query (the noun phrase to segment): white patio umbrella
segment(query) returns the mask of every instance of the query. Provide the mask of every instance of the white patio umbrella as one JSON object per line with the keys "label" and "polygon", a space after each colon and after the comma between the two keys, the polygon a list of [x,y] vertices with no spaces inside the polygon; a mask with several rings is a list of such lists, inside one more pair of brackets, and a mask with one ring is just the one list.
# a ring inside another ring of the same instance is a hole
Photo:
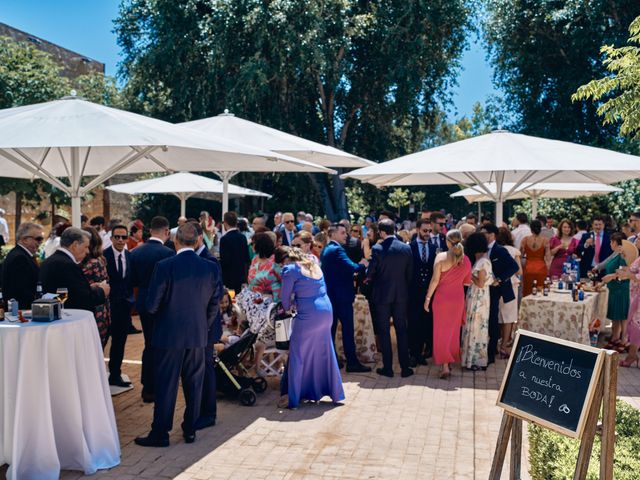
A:
{"label": "white patio umbrella", "polygon": [[[504,182],[503,189],[511,194],[503,200],[530,198],[532,202],[532,217],[537,216],[538,199],[543,198],[549,198],[570,199],[585,196],[599,195],[622,191],[622,189],[608,185],[596,183],[540,183],[536,184],[526,183],[521,185],[514,190],[515,184],[511,182]],[[496,201],[497,186],[495,182],[484,184],[489,192],[488,194],[484,188],[478,185],[468,188],[463,189],[450,195],[452,198],[460,197],[464,197],[469,203],[491,201]]]}
{"label": "white patio umbrella", "polygon": [[[640,158],[600,148],[512,133],[502,130],[408,155],[373,166],[363,168],[347,173],[341,177],[355,178],[380,186],[432,185],[439,184],[461,184],[467,187],[478,185],[489,195],[487,184],[494,181],[497,186],[495,195],[496,207],[496,221],[501,221],[503,202],[510,194],[526,182],[533,184],[543,182],[547,183],[588,182],[608,184],[640,177]],[[513,182],[513,188],[506,190],[505,182]]]}
{"label": "white patio umbrella", "polygon": [[[333,173],[329,169],[288,156],[238,143],[218,137],[184,129],[167,122],[89,102],[72,96],[61,100],[0,110],[0,176],[16,178],[42,178],[71,196],[73,225],[80,225],[82,196],[117,173],[142,173],[162,171],[210,171],[218,168],[229,169],[238,165],[258,171],[312,171]],[[84,177],[93,177],[85,186],[81,185]],[[68,178],[70,186],[63,182],[60,178]]]}
{"label": "white patio umbrella", "polygon": [[[127,183],[114,185],[107,187],[111,191],[133,195],[148,193],[173,194],[179,198],[181,202],[181,216],[185,216],[186,210],[186,200],[191,197],[209,193],[219,194],[223,194],[223,183],[217,180],[197,175],[187,172],[180,172],[174,174],[143,180]],[[258,191],[234,185],[228,185],[228,192],[231,197],[253,196],[271,198],[271,195]]]}
{"label": "white patio umbrella", "polygon": [[[181,125],[208,134],[218,135],[239,142],[244,142],[250,139],[252,145],[311,162],[327,167],[342,168],[359,168],[376,164],[338,149],[302,138],[288,133],[237,117],[226,110],[223,114],[203,119],[182,123]],[[254,171],[252,170],[244,170],[239,167],[231,170],[216,169],[215,172],[226,185],[233,176],[242,171]],[[223,211],[229,202],[223,197]]]}

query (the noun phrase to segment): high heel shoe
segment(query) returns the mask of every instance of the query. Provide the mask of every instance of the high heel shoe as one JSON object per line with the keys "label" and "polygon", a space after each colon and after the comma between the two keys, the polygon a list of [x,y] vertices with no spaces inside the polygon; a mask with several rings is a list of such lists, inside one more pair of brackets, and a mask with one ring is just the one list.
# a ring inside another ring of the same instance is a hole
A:
{"label": "high heel shoe", "polygon": [[439,377],[441,379],[446,379],[450,378],[451,372],[449,371],[445,371],[447,372],[441,371]]}
{"label": "high heel shoe", "polygon": [[507,350],[501,349],[499,351],[499,355],[501,359],[508,359],[510,356],[511,352]]}
{"label": "high heel shoe", "polygon": [[635,364],[637,369],[639,366],[640,358],[637,357],[633,358],[629,358],[627,357],[626,359],[622,360],[619,362],[619,366],[627,368],[631,367]]}

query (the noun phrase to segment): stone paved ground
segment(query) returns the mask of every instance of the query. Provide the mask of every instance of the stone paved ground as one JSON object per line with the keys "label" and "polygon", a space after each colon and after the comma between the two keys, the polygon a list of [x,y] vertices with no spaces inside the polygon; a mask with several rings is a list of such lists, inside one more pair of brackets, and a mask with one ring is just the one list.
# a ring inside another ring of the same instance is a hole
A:
{"label": "stone paved ground", "polygon": [[[375,374],[344,374],[346,398],[343,406],[334,407],[330,402],[303,406],[294,412],[275,408],[278,397],[277,384],[273,381],[254,407],[243,407],[233,400],[220,400],[217,426],[198,432],[196,443],[188,445],[183,442],[179,426],[183,405],[180,397],[170,447],[162,449],[143,448],[135,445],[133,439],[148,432],[152,415],[152,406],[141,403],[139,384],[142,335],[129,336],[126,357],[134,362],[125,364],[124,371],[135,381],[136,389],[113,398],[122,449],[122,464],[109,471],[100,471],[92,479],[173,478],[183,480],[229,479],[438,479],[487,479],[501,417],[501,410],[494,405],[506,361],[500,361],[486,372],[473,373],[456,370],[451,380],[439,380],[436,367],[420,367],[415,375],[408,379],[379,377]],[[619,395],[640,409],[640,369],[620,369]],[[64,471],[62,479],[85,478],[78,472]],[[523,478],[528,478],[525,450]],[[502,478],[508,478],[507,468]]]}

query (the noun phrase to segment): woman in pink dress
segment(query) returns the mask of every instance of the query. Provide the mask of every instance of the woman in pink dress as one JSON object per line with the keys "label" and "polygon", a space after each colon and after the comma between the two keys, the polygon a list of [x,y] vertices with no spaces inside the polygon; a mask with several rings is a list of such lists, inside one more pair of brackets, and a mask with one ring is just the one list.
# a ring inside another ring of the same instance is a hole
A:
{"label": "woman in pink dress", "polygon": [[568,219],[564,219],[559,223],[557,236],[552,237],[549,242],[550,253],[553,257],[549,271],[550,277],[560,277],[563,272],[563,266],[569,257],[573,255],[578,245],[578,241],[573,236],[575,232],[572,224]]}
{"label": "woman in pink dress", "polygon": [[471,264],[469,260],[464,254],[464,249],[461,243],[462,237],[459,230],[454,229],[449,231],[446,236],[448,251],[438,254],[435,259],[433,276],[425,299],[424,308],[429,312],[429,306],[432,296],[433,320],[433,357],[436,364],[443,366],[439,377],[445,379],[450,377],[450,363],[460,362],[460,331],[465,319],[465,299],[464,286],[471,284]]}

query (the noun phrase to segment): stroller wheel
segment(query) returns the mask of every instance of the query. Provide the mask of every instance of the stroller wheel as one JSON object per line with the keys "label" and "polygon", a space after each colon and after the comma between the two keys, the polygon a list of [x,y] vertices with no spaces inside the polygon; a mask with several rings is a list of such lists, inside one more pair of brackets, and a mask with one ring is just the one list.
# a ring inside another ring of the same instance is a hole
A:
{"label": "stroller wheel", "polygon": [[246,388],[240,391],[240,402],[245,406],[252,406],[255,404],[257,397],[253,389],[249,388]]}
{"label": "stroller wheel", "polygon": [[253,389],[258,393],[263,393],[267,388],[267,382],[265,378],[261,377],[255,377],[253,380]]}

